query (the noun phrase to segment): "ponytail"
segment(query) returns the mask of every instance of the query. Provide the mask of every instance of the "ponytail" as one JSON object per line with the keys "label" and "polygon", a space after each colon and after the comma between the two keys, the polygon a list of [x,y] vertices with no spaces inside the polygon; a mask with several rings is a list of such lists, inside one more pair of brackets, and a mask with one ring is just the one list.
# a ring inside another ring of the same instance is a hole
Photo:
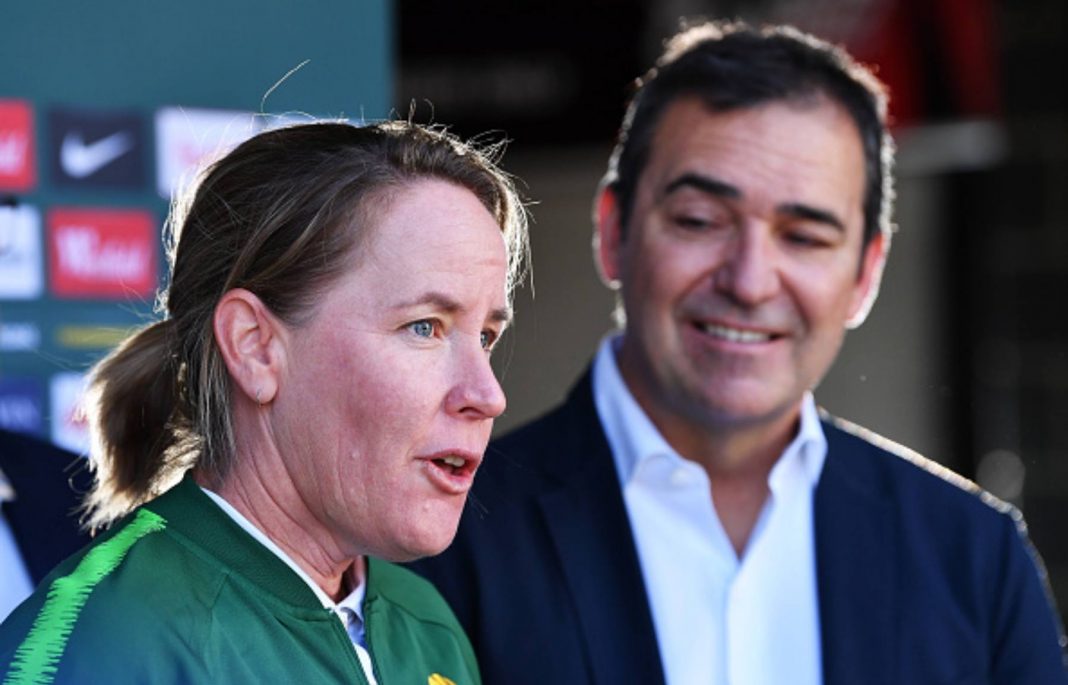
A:
{"label": "ponytail", "polygon": [[172,349],[172,322],[165,319],[141,329],[96,365],[91,372],[86,402],[86,411],[92,443],[89,458],[94,477],[93,486],[84,503],[83,524],[91,530],[108,524],[167,489],[190,464],[189,451],[181,448],[190,434],[185,428],[188,423],[179,409],[179,367]]}

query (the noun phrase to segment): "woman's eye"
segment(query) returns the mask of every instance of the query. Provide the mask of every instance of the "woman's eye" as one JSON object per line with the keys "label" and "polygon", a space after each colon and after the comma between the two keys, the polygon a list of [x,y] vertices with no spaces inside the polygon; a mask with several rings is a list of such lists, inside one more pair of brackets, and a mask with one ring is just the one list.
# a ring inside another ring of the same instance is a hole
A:
{"label": "woman's eye", "polygon": [[428,338],[433,336],[434,332],[434,324],[428,320],[420,320],[409,324],[409,328],[415,335]]}
{"label": "woman's eye", "polygon": [[496,341],[497,335],[493,330],[486,330],[481,333],[480,340],[482,348],[488,350],[492,348],[495,341]]}

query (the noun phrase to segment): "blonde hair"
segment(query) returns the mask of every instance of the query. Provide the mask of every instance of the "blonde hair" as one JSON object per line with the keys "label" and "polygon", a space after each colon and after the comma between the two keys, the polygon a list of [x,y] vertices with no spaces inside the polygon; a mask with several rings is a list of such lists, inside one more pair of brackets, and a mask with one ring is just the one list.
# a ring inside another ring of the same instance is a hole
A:
{"label": "blonde hair", "polygon": [[169,488],[191,466],[214,483],[225,477],[235,454],[231,409],[231,380],[213,337],[213,313],[223,293],[241,287],[255,293],[283,322],[298,326],[312,315],[317,297],[338,278],[381,204],[412,182],[426,177],[446,180],[470,190],[493,215],[505,236],[509,261],[508,294],[523,276],[528,254],[526,214],[509,178],[495,166],[500,148],[477,149],[442,130],[396,121],[363,126],[335,123],[307,124],[265,132],[247,140],[206,170],[192,194],[174,203],[169,221],[171,279],[159,302],[164,319],[135,332],[91,371],[86,409],[93,440],[89,460],[96,477],[84,505],[86,527],[95,528],[108,524]]}

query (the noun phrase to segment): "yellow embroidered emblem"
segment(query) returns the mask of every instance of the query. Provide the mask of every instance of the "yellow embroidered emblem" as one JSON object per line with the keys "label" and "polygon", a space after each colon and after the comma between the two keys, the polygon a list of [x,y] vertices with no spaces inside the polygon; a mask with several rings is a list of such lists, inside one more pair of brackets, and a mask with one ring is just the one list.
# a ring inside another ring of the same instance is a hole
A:
{"label": "yellow embroidered emblem", "polygon": [[433,673],[428,678],[428,685],[456,685],[454,681],[437,673]]}

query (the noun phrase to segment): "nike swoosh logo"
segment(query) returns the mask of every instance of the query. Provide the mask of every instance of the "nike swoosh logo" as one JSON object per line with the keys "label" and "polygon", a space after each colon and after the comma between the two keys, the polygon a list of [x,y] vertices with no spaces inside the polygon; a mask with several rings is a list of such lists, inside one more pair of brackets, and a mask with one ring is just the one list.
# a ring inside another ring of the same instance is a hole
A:
{"label": "nike swoosh logo", "polygon": [[119,131],[89,144],[85,143],[80,133],[68,133],[63,139],[60,152],[60,162],[65,173],[73,178],[86,178],[126,153],[133,148],[133,137],[129,132]]}

